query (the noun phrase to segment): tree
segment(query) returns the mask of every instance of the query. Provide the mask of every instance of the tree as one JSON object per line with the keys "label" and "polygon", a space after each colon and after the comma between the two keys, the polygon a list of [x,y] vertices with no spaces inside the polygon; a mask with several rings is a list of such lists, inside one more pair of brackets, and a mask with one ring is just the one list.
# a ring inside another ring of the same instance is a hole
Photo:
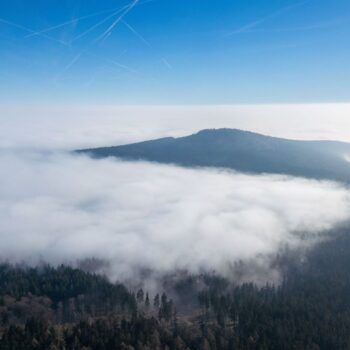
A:
{"label": "tree", "polygon": [[157,293],[154,298],[154,300],[153,304],[155,308],[159,308],[160,306],[160,297],[158,293]]}
{"label": "tree", "polygon": [[140,289],[139,289],[136,295],[137,301],[139,303],[143,303],[144,301],[144,292],[142,288]]}
{"label": "tree", "polygon": [[145,305],[146,309],[149,309],[150,305],[149,295],[147,291],[145,301]]}

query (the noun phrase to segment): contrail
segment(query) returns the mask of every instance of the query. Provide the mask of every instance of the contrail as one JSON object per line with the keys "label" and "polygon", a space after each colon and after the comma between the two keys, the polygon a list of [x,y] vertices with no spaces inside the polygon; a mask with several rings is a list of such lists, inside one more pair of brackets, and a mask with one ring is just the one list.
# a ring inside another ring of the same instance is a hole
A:
{"label": "contrail", "polygon": [[[152,49],[153,49],[153,47],[148,40],[147,40],[133,27],[128,23],[124,20],[121,20],[122,23],[137,37],[147,46]],[[168,69],[172,69],[172,67],[170,63],[163,57],[162,56],[161,60]],[[155,0],[151,0],[153,1]]]}
{"label": "contrail", "polygon": [[57,83],[57,82],[62,75],[66,72],[79,60],[82,55],[82,53],[79,53],[79,54],[75,56],[71,62],[69,62],[69,64],[65,67],[64,68],[54,79],[54,82]]}
{"label": "contrail", "polygon": [[[119,9],[113,9],[105,10],[94,13],[80,17],[67,21],[51,27],[49,27],[40,31],[34,32],[30,34],[25,36],[25,38],[26,38],[46,33],[51,31],[79,21],[82,20],[95,17],[102,14],[112,12],[116,14],[122,11],[130,6],[131,5],[126,5]],[[146,0],[142,2],[140,2],[140,6],[141,5],[151,2],[156,1],[158,0]],[[85,35],[84,33],[72,40],[76,40]],[[99,25],[103,24],[105,21],[103,20]],[[107,20],[112,17],[112,16],[105,19]],[[86,34],[91,31],[89,29]],[[95,26],[91,29],[92,31],[95,27]],[[118,12],[113,12],[116,11]]]}
{"label": "contrail", "polygon": [[338,20],[316,23],[304,26],[296,27],[277,28],[269,29],[255,29],[248,32],[250,32],[274,33],[293,32],[301,31],[305,31],[317,29],[323,29],[335,27],[345,23],[349,22],[349,20],[339,19]]}
{"label": "contrail", "polygon": [[62,70],[61,74],[65,73],[67,71],[79,60],[82,55],[82,53],[78,53],[80,54],[77,54],[69,64]]}
{"label": "contrail", "polygon": [[172,70],[173,68],[171,64],[164,58],[161,59],[164,64],[168,69]]}
{"label": "contrail", "polygon": [[105,10],[97,12],[87,15],[70,20],[47,28],[25,36],[25,38],[31,37],[37,35],[43,34],[51,31],[79,21],[82,20],[95,17],[102,14],[107,13],[113,12],[117,10],[116,8],[113,9]]}
{"label": "contrail", "polygon": [[122,23],[135,35],[147,46],[150,48],[152,48],[152,45],[138,32],[129,24],[124,20],[121,20]]}
{"label": "contrail", "polygon": [[111,18],[115,16],[119,13],[123,11],[126,8],[124,7],[106,17],[102,20],[98,22],[91,27],[89,29],[82,33],[77,36],[71,40],[71,44],[72,43],[77,40],[85,36],[89,33],[93,31],[93,30],[109,20]]}
{"label": "contrail", "polygon": [[[131,67],[120,63],[114,60],[108,58],[104,58],[105,61],[110,63],[114,65],[131,73],[138,74],[139,72]],[[93,56],[98,58],[102,58],[100,56],[93,54],[89,53]]]}
{"label": "contrail", "polygon": [[[0,22],[25,31],[34,34],[32,33],[37,33],[33,30],[16,23],[0,18]],[[45,38],[49,40],[54,41],[61,44],[65,46],[71,46],[67,42],[51,37],[44,34],[40,34],[39,36]]]}
{"label": "contrail", "polygon": [[[117,72],[113,69],[107,70],[106,67],[100,67],[95,70],[95,71],[91,76],[89,80],[87,81],[85,85],[88,86],[90,86],[95,82],[96,78],[100,73],[105,71],[106,72],[116,73]],[[119,54],[117,58],[119,58],[123,56],[127,51],[126,49],[120,54]]]}
{"label": "contrail", "polygon": [[289,11],[308,2],[310,2],[310,0],[305,0],[307,1],[299,2],[300,3],[290,5],[286,7],[282,8],[277,11],[274,12],[269,15],[259,19],[253,22],[243,26],[230,33],[229,33],[225,36],[230,36],[247,32],[251,29],[254,28],[259,25],[270,19],[275,17],[281,14]]}
{"label": "contrail", "polygon": [[103,39],[102,39],[100,43],[102,44],[109,38],[112,33],[110,32],[108,33],[107,33]]}
{"label": "contrail", "polygon": [[[139,72],[131,67],[120,63],[114,60],[110,59],[94,54],[87,50],[85,50],[77,55],[65,68],[63,72],[67,71],[69,69],[79,60],[81,56],[85,53],[93,57],[95,57],[127,71],[131,73],[135,73],[139,74]],[[68,47],[72,48],[71,43],[78,38],[73,39],[70,43],[54,38],[43,33],[39,33],[31,29],[16,23],[0,18],[0,22],[25,31],[31,34],[34,34],[41,37],[55,42]],[[117,21],[113,27],[120,21],[122,20],[124,16],[132,10],[139,2],[139,0],[135,0],[130,4],[125,6],[112,14],[96,25],[80,35],[79,37],[85,35],[99,25],[103,23],[108,19],[112,17],[126,9],[122,15],[118,17]],[[108,34],[110,30],[108,30],[107,33]]]}
{"label": "contrail", "polygon": [[99,55],[97,55],[87,50],[84,51],[76,55],[68,65],[58,74],[54,80],[55,82],[66,72],[75,64],[76,64],[83,54],[86,54],[90,56],[104,61],[126,71],[130,73],[137,74],[139,74],[139,72],[131,67],[121,63],[115,60],[103,57]]}
{"label": "contrail", "polygon": [[120,16],[112,23],[108,29],[97,38],[94,41],[95,44],[97,42],[104,38],[105,34],[106,35],[113,30],[118,23],[122,20],[127,13],[128,13],[138,4],[139,0],[134,0]]}
{"label": "contrail", "polygon": [[[138,71],[128,66],[121,64],[120,63],[110,59],[102,57],[103,56],[96,55],[88,51],[84,51],[83,53],[80,53],[76,56],[80,56],[84,53],[97,58],[104,61],[114,65],[129,72],[134,73],[138,73]],[[0,22],[1,22],[19,29],[26,31],[30,33],[37,33],[33,30],[16,23],[5,20],[0,18]],[[63,41],[56,39],[44,34],[39,34],[38,36],[55,42],[70,48],[72,47],[67,43]],[[81,57],[77,58],[76,57],[76,62],[79,58]],[[74,61],[73,64],[75,63]]]}
{"label": "contrail", "polygon": [[[121,20],[121,24],[122,23],[135,35],[147,46],[151,49],[153,48],[149,41],[144,38],[138,31],[127,22],[125,20]],[[173,68],[171,64],[163,57],[160,59],[168,69],[172,70]],[[152,1],[156,1],[154,0],[149,0]]]}

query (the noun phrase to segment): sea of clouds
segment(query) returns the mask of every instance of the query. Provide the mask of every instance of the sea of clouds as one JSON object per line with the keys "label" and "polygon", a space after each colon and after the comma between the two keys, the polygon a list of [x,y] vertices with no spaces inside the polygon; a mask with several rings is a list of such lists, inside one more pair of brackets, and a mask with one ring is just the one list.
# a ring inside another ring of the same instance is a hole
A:
{"label": "sea of clouds", "polygon": [[206,128],[237,128],[261,133],[272,136],[297,139],[325,139],[350,141],[349,115],[350,111],[350,104],[293,104],[237,105],[157,106],[42,106],[8,106],[0,105],[1,126],[0,131],[0,148],[33,149],[49,149],[53,150],[62,149],[68,150],[72,149],[123,144],[161,137],[170,136],[182,136],[193,133]]}
{"label": "sea of clouds", "polygon": [[178,270],[187,270],[192,273],[213,272],[231,276],[237,263],[247,263],[243,279],[261,282],[278,279],[279,273],[272,263],[275,256],[288,248],[300,252],[313,246],[328,235],[328,231],[348,221],[350,214],[350,192],[341,184],[282,176],[241,174],[217,169],[193,169],[142,162],[127,162],[114,159],[95,160],[68,152],[78,148],[121,144],[166,136],[182,136],[206,128],[231,127],[256,131],[270,135],[300,139],[350,139],[348,124],[349,104],[309,105],[203,106],[1,106],[0,151],[0,260],[36,264],[42,261],[53,264],[72,263],[93,257],[108,262],[98,266],[114,280],[144,280],[146,271],[160,277]]}
{"label": "sea of clouds", "polygon": [[[192,273],[209,272],[215,271],[226,276],[230,274],[229,267],[240,261],[246,262],[255,261],[260,270],[269,272],[269,260],[265,257],[277,255],[285,246],[297,249],[311,246],[321,239],[326,231],[348,220],[350,215],[350,192],[340,184],[324,181],[316,181],[277,175],[247,175],[229,171],[209,169],[193,169],[143,162],[128,162],[112,159],[97,160],[84,156],[65,153],[51,153],[9,150],[0,152],[0,256],[2,260],[35,264],[44,261],[53,264],[72,262],[92,257],[109,262],[108,275],[115,280],[141,279],[143,271],[148,270],[159,275],[168,274],[178,270],[187,270]],[[278,278],[276,271],[271,271],[270,278]],[[246,279],[257,279],[253,271]]]}

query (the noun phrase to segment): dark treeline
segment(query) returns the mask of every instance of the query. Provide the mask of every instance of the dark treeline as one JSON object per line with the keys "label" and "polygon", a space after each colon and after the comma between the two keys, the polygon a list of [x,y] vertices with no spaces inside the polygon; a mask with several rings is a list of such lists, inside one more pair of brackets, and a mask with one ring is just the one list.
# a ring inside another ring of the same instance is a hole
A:
{"label": "dark treeline", "polygon": [[282,262],[284,274],[281,284],[258,287],[253,284],[235,285],[217,276],[187,276],[177,280],[165,294],[162,290],[152,295],[146,290],[131,291],[121,284],[114,284],[103,277],[65,266],[32,268],[16,267],[6,264],[0,265],[0,349],[68,349],[96,349],[100,350],[121,349],[194,349],[235,349],[239,350],[272,349],[325,349],[350,349],[350,236],[343,232],[335,238],[320,244],[309,252],[304,260],[297,255]]}

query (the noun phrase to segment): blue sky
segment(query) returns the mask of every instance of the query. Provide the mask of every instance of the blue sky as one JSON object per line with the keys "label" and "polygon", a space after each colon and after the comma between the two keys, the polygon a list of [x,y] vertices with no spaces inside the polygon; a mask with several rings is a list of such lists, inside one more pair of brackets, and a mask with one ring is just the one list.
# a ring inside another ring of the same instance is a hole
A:
{"label": "blue sky", "polygon": [[301,1],[279,0],[141,0],[137,1],[109,0],[0,0],[0,104],[198,104],[346,102],[350,101],[350,2],[346,0],[311,0]]}

